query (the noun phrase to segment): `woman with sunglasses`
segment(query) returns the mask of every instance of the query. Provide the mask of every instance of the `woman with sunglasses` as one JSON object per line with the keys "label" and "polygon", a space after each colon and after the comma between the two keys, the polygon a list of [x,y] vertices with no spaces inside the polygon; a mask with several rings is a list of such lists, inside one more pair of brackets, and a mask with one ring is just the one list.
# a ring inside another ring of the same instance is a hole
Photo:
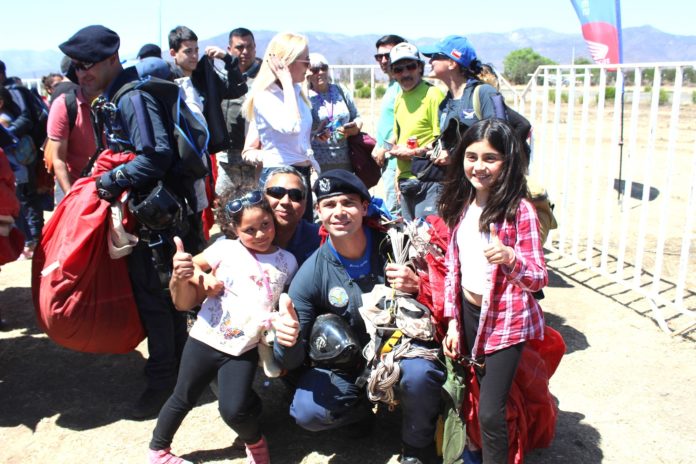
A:
{"label": "woman with sunglasses", "polygon": [[[491,97],[498,93],[497,88],[479,81],[479,75],[482,71],[482,66],[472,45],[466,37],[451,35],[431,46],[421,47],[421,53],[430,59],[432,70],[428,77],[439,79],[447,86],[448,92],[445,98],[441,103],[439,109],[439,115],[441,132],[445,133],[450,123],[453,119],[465,126],[469,127],[479,119],[475,113],[473,99],[474,88],[480,86],[479,95],[482,120],[496,117],[496,111]],[[449,151],[454,150],[454,144],[443,148]]]}
{"label": "woman with sunglasses", "polygon": [[[312,120],[310,105],[301,85],[304,81],[310,63],[307,39],[301,35],[290,33],[278,33],[269,43],[260,68],[244,106],[245,117],[250,123],[242,155],[246,161],[262,167],[259,185],[263,185],[267,176],[273,169],[284,166],[292,166],[301,171],[309,186],[312,169],[319,171],[319,165],[314,159],[310,143]],[[307,219],[312,219],[311,194],[306,197],[307,205]]]}
{"label": "woman with sunglasses", "polygon": [[311,143],[315,158],[323,171],[338,169],[353,171],[347,137],[358,134],[363,124],[351,95],[339,85],[332,82],[328,61],[323,55],[311,52],[309,73],[307,77],[309,85],[309,97],[311,102],[313,123],[312,128],[313,137]]}
{"label": "woman with sunglasses", "polygon": [[[283,300],[280,312],[273,312],[297,268],[296,260],[291,254],[274,245],[275,227],[273,212],[263,192],[254,190],[232,199],[228,193],[221,198],[222,207],[218,212],[218,223],[231,226],[236,239],[220,239],[195,257],[185,252],[181,239],[175,237],[177,251],[173,258],[173,270],[170,287],[173,302],[178,310],[186,311],[203,302],[197,319],[192,328],[182,354],[177,382],[174,392],[161,409],[150,444],[149,463],[187,463],[171,453],[171,441],[186,415],[195,405],[202,392],[213,379],[217,379],[219,391],[219,410],[223,419],[245,444],[248,464],[270,463],[269,451],[259,423],[262,402],[252,387],[259,359],[258,351],[254,349],[259,343],[262,332],[271,328],[278,319],[293,318],[286,307],[287,297]],[[283,327],[293,324],[283,320]],[[278,336],[278,342],[282,344],[282,337]]]}

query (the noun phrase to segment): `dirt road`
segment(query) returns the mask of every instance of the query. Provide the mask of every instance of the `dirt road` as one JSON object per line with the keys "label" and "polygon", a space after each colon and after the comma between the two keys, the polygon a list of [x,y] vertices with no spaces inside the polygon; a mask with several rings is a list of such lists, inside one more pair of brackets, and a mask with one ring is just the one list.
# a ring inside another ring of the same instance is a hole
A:
{"label": "dirt road", "polygon": [[[526,462],[534,464],[569,463],[629,463],[636,462],[693,463],[696,458],[696,362],[696,344],[692,334],[676,339],[661,332],[648,316],[642,315],[593,289],[606,287],[600,279],[569,272],[564,263],[550,255],[551,284],[543,304],[549,324],[561,332],[569,348],[550,385],[560,407],[556,439],[550,448],[529,453]],[[128,355],[110,356],[75,353],[57,346],[37,329],[30,300],[29,261],[6,264],[0,273],[0,308],[9,328],[0,335],[0,462],[9,464],[42,463],[144,463],[154,421],[136,422],[124,418],[129,405],[143,389],[144,344]],[[283,386],[258,379],[257,386],[265,405],[263,420],[274,463],[396,463],[399,446],[399,413],[380,412],[373,436],[354,441],[331,433],[311,434],[296,427],[289,418]],[[234,436],[218,416],[213,395],[207,394],[187,418],[174,441],[174,451],[193,461],[243,463],[243,450],[231,448]]]}

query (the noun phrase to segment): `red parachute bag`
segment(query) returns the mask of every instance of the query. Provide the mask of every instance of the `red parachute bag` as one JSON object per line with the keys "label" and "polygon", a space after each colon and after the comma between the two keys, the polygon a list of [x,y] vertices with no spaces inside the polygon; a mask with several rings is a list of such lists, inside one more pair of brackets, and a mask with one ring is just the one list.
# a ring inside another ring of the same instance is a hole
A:
{"label": "red parachute bag", "polygon": [[[523,350],[508,398],[506,412],[506,420],[508,427],[508,439],[509,445],[508,462],[515,464],[523,464],[525,452],[538,448],[547,448],[553,440],[558,412],[556,403],[548,388],[549,380],[557,368],[565,352],[566,346],[560,333],[546,325],[543,340],[529,340]],[[476,446],[481,447],[481,432],[478,418],[479,398],[480,390],[474,369],[470,366],[467,381],[468,391],[464,401],[464,409],[468,436]]]}
{"label": "red parachute bag", "polygon": [[105,171],[124,163],[133,157],[133,153],[115,153],[107,150],[100,155],[92,177],[79,179],[58,206],[44,227],[41,241],[35,251],[32,266],[32,294],[39,327],[57,344],[76,351],[96,353],[126,353],[132,351],[145,337],[133,295],[125,258],[113,259],[109,255],[107,242],[109,233],[110,203],[97,197],[94,178]]}

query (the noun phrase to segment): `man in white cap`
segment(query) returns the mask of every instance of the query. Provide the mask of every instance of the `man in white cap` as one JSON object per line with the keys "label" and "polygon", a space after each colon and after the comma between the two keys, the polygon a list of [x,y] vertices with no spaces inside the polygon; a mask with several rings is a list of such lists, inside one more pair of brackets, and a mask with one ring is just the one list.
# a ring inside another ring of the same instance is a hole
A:
{"label": "man in white cap", "polygon": [[[395,101],[394,110],[395,125],[391,142],[395,145],[388,152],[397,158],[397,174],[402,217],[408,221],[431,214],[436,214],[436,205],[440,190],[441,173],[431,167],[424,171],[413,172],[412,163],[415,157],[425,157],[433,142],[440,134],[438,115],[438,108],[445,94],[438,88],[423,80],[424,64],[419,55],[418,49],[414,45],[407,43],[399,43],[390,50],[390,72],[399,84],[402,91]],[[425,159],[419,165],[428,164]]]}

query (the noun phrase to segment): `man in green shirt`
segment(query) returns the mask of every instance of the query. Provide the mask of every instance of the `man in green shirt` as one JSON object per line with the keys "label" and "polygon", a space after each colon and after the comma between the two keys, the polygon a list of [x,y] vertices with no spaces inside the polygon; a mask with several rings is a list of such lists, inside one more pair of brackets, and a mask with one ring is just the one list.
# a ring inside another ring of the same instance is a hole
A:
{"label": "man in green shirt", "polygon": [[[411,170],[413,156],[425,157],[433,142],[440,134],[438,111],[439,105],[444,98],[444,92],[423,80],[424,64],[419,55],[418,49],[414,45],[407,43],[399,43],[390,50],[391,74],[399,84],[402,91],[395,100],[394,113],[395,121],[392,139],[393,146],[388,153],[397,158],[397,174],[402,218],[408,221],[436,213],[436,205],[440,190],[440,184],[437,178],[417,178]],[[409,139],[416,141],[415,147],[409,145]]]}

